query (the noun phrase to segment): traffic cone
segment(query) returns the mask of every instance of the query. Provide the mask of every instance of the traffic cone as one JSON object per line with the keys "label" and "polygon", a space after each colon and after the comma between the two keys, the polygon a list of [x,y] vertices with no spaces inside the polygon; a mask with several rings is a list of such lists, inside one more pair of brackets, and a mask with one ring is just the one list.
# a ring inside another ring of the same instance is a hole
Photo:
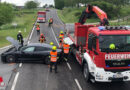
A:
{"label": "traffic cone", "polygon": [[0,83],[3,82],[3,79],[0,75]]}
{"label": "traffic cone", "polygon": [[4,84],[3,79],[0,75],[0,87],[5,87],[5,82]]}

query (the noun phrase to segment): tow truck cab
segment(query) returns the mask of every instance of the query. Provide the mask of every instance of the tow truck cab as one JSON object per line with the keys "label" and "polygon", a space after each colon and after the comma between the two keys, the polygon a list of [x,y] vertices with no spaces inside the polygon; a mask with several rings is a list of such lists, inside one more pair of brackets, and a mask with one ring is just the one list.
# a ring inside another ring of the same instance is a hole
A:
{"label": "tow truck cab", "polygon": [[37,22],[44,22],[45,24],[46,20],[46,12],[42,11],[39,11],[37,14]]}
{"label": "tow truck cab", "polygon": [[[75,47],[74,54],[76,57],[76,58],[80,65],[84,66],[85,63],[87,63],[88,70],[90,75],[92,76],[95,81],[102,82],[122,81],[130,81],[130,30],[129,30],[125,27],[120,26],[116,27],[106,26],[86,25],[82,25],[79,23],[75,23],[75,29],[74,34],[72,34],[68,32],[68,35],[69,37],[74,43],[73,47]],[[110,49],[110,45],[113,44],[115,45],[115,49]]]}

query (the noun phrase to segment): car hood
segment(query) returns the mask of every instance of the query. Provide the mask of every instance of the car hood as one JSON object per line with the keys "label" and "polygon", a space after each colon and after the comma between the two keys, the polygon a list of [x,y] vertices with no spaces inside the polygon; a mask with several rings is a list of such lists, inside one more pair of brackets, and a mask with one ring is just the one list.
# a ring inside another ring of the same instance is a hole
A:
{"label": "car hood", "polygon": [[16,49],[19,50],[17,49],[21,46],[18,41],[13,38],[9,36],[5,38],[7,39],[5,40],[9,40],[7,41],[11,42],[12,45],[15,46]]}

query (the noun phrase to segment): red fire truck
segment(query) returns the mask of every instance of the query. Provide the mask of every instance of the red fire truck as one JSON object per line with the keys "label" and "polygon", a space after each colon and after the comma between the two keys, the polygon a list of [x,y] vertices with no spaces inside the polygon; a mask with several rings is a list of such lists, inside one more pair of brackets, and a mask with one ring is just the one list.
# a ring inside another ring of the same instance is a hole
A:
{"label": "red fire truck", "polygon": [[46,22],[46,12],[42,11],[40,11],[36,14],[38,15],[37,18],[37,22]]}
{"label": "red fire truck", "polygon": [[[71,46],[72,52],[83,69],[83,74],[85,78],[86,81],[101,82],[123,81],[130,81],[130,29],[124,26],[108,26],[109,24],[106,13],[96,6],[92,6],[88,5],[85,11],[83,11],[78,23],[75,23],[75,29],[74,31],[70,30],[67,30],[67,36],[69,36],[65,38]],[[89,18],[93,12],[97,14],[98,17],[101,21],[100,25],[83,25],[85,22],[87,17],[88,18]]]}

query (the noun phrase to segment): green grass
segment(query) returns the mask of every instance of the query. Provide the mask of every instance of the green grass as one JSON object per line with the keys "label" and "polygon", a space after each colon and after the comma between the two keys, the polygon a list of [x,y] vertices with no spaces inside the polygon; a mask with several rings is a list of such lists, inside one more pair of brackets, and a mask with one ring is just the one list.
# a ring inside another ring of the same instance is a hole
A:
{"label": "green grass", "polygon": [[[78,22],[79,19],[83,10],[85,10],[85,7],[81,8],[65,8],[62,10],[58,10],[58,15],[63,22],[66,23],[73,23]],[[126,16],[130,16],[130,6],[123,6],[125,7],[121,7],[120,19],[121,18]],[[93,23],[101,21],[97,18],[90,18],[86,20],[86,23]],[[118,18],[119,17],[115,17],[110,20],[114,20]],[[125,24],[123,23],[125,22],[121,23],[121,24]]]}
{"label": "green grass", "polygon": [[[62,10],[58,10],[58,15],[63,22],[66,23],[71,23],[78,22],[79,19],[82,12],[85,8],[65,8]],[[88,23],[98,22],[99,20],[100,19],[90,18],[92,19],[88,19],[87,22]]]}
{"label": "green grass", "polygon": [[[11,25],[13,24],[9,24],[1,26],[0,33],[0,47],[2,47],[10,44],[6,39],[7,36],[10,36],[16,39],[17,34],[19,30],[21,30],[24,38],[26,38],[30,32],[33,26],[34,21],[35,23],[36,17],[37,13],[36,15],[37,10],[34,10],[33,13],[21,13],[23,14],[19,16],[19,15],[16,16],[13,22],[17,23],[18,25],[16,28]],[[26,12],[29,12],[29,10],[26,10]],[[26,33],[25,31],[26,28]]]}
{"label": "green grass", "polygon": [[110,22],[110,25],[113,26],[126,25],[130,25],[130,18],[127,19],[127,20],[116,22]]}

